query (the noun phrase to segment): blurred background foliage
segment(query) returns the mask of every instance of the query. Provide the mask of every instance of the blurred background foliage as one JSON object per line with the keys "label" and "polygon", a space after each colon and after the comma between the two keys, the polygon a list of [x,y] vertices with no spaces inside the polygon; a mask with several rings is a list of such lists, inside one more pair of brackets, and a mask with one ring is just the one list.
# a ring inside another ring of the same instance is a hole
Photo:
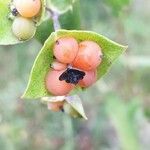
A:
{"label": "blurred background foliage", "polygon": [[70,29],[83,29],[95,31],[125,45],[129,45],[127,52],[115,63],[108,74],[85,92],[80,94],[83,101],[88,118],[88,121],[71,119],[62,113],[55,113],[48,111],[46,107],[37,100],[33,101],[29,101],[21,100],[20,97],[26,86],[33,61],[42,46],[42,44],[53,30],[52,24],[51,20],[47,20],[40,26],[34,39],[25,43],[12,46],[0,46],[0,132],[0,150],[34,150],[32,149],[42,150],[118,150],[122,149],[127,150],[136,150],[140,149],[145,150],[150,150],[150,53],[149,48],[150,32],[149,28],[150,24],[150,1],[146,0],[81,0],[76,2],[73,7],[73,11],[69,11],[60,16],[60,21],[63,28]]}

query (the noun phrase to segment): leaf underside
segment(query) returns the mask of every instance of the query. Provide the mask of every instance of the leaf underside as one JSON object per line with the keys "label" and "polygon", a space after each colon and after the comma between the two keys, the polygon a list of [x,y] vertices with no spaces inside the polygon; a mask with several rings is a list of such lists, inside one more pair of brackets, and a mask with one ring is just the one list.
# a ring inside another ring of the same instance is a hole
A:
{"label": "leaf underside", "polygon": [[[50,69],[50,65],[53,61],[53,46],[56,40],[61,37],[66,37],[66,36],[75,38],[80,42],[85,40],[89,40],[94,41],[99,44],[99,45],[102,49],[102,50],[104,57],[102,62],[97,69],[97,75],[99,80],[104,74],[106,74],[112,64],[119,56],[120,55],[125,51],[127,47],[118,44],[112,41],[105,37],[94,32],[89,31],[71,30],[59,30],[57,31],[52,33],[48,39],[46,41],[43,47],[39,53],[33,65],[29,80],[28,85],[25,92],[22,97],[22,98],[31,99],[35,99],[40,98],[46,96],[53,96],[52,94],[48,92],[45,86],[45,78],[47,74]],[[83,90],[79,87],[77,87],[69,94],[72,95]]]}
{"label": "leaf underside", "polygon": [[[23,42],[23,41],[18,40],[13,34],[11,28],[12,30],[12,25],[13,21],[9,19],[8,19],[10,12],[9,6],[11,2],[11,0],[0,0],[0,45],[11,45]],[[42,8],[41,11],[38,16],[35,20],[37,21],[37,25],[39,25],[41,22],[44,16],[45,10],[45,0],[41,0],[42,4]]]}
{"label": "leaf underside", "polygon": [[67,12],[67,11],[72,9],[72,5],[76,0],[74,0],[74,1],[73,3],[73,0],[60,0],[62,1],[58,0],[47,0],[47,4],[49,8],[50,8],[54,11],[60,14],[62,14],[66,12]]}
{"label": "leaf underside", "polygon": [[74,95],[72,96],[66,97],[66,101],[79,113],[82,117],[83,118],[87,120],[87,118],[85,114],[81,99],[80,98],[78,95]]}

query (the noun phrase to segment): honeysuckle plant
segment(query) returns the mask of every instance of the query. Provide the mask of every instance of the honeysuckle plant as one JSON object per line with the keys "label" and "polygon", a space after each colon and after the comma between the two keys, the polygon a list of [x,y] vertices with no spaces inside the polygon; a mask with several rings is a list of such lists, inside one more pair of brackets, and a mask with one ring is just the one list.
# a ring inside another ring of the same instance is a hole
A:
{"label": "honeysuckle plant", "polygon": [[[36,58],[33,65],[30,75],[27,87],[22,97],[24,99],[41,99],[41,101],[47,104],[49,109],[54,110],[58,110],[68,113],[71,117],[78,118],[82,118],[87,119],[83,107],[82,102],[77,93],[84,91],[89,87],[83,87],[79,86],[78,81],[77,82],[70,77],[76,77],[80,75],[83,70],[73,66],[72,63],[67,64],[65,71],[69,71],[66,69],[70,69],[70,74],[67,72],[62,82],[74,83],[72,90],[68,94],[64,95],[56,95],[49,91],[46,85],[46,77],[49,71],[51,75],[51,72],[55,69],[49,66],[56,61],[57,57],[54,57],[54,46],[58,43],[60,38],[70,37],[75,39],[79,45],[79,49],[81,47],[80,43],[84,41],[91,41],[97,44],[99,50],[101,54],[101,61],[96,67],[96,81],[106,74],[109,70],[114,61],[127,49],[127,47],[117,43],[100,34],[90,31],[72,29],[74,30],[66,30],[65,28],[61,29],[61,24],[60,22],[61,16],[70,11],[73,11],[73,6],[79,1],[75,0],[62,0],[61,2],[58,0],[36,0],[35,3],[31,2],[30,0],[26,1],[12,0],[0,0],[0,45],[11,45],[20,43],[25,42],[30,39],[34,37],[40,39],[47,37],[48,32],[49,36],[44,43],[42,40],[43,45]],[[53,24],[53,29],[47,29],[52,27],[46,25],[49,21]],[[83,77],[80,77],[80,80],[85,78],[83,72]],[[77,74],[75,74],[75,69],[78,70]],[[29,9],[33,5],[34,9]],[[25,4],[30,7],[24,7]],[[95,53],[95,47],[92,53]],[[59,106],[55,104],[59,102]],[[36,30],[39,29],[37,34]],[[31,11],[29,14],[29,10]],[[51,85],[51,81],[49,84]]]}

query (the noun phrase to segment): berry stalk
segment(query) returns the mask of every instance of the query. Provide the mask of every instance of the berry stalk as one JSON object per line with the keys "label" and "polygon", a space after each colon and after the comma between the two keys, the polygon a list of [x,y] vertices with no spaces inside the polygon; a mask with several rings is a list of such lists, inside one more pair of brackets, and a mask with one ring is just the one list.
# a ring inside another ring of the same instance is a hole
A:
{"label": "berry stalk", "polygon": [[59,20],[59,14],[51,9],[47,7],[46,8],[46,9],[49,13],[52,18],[53,22],[54,29],[55,31],[61,28]]}

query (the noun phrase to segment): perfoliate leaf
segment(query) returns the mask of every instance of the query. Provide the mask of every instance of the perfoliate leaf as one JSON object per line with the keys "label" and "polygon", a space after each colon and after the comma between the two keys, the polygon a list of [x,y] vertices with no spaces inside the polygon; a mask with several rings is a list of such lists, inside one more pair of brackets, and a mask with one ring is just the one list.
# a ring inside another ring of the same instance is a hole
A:
{"label": "perfoliate leaf", "polygon": [[80,98],[78,95],[72,95],[74,96],[70,96],[66,97],[67,104],[68,102],[78,114],[82,117],[87,120],[87,118],[85,114],[81,99]]}
{"label": "perfoliate leaf", "polygon": [[[67,36],[68,37],[73,37],[78,40],[78,42],[86,40],[89,40],[94,41],[99,44],[102,49],[102,50],[104,57],[102,61],[102,62],[97,69],[98,79],[102,77],[105,73],[106,74],[110,67],[113,62],[125,51],[127,47],[118,44],[112,41],[105,37],[94,32],[89,31],[69,30],[59,30],[57,31],[52,33],[48,39],[46,41],[43,47],[39,53],[34,63],[31,73],[27,88],[23,96],[23,98],[33,99],[38,98],[40,98],[46,96],[51,96],[51,93],[48,92],[45,86],[45,78],[47,74],[50,69],[50,65],[53,61],[53,46],[55,42],[58,38]],[[73,91],[71,94],[73,94],[81,90],[81,89],[78,85]]]}
{"label": "perfoliate leaf", "polygon": [[[9,20],[9,16],[11,12],[11,11],[9,7],[10,3],[11,5],[11,0],[0,0],[0,45],[9,45],[16,44],[21,42],[23,41],[20,41],[13,35],[12,30],[12,24],[13,22],[10,18]],[[34,19],[37,23],[38,26],[41,22],[45,11],[45,0],[41,0],[42,4],[42,8],[39,14]]]}
{"label": "perfoliate leaf", "polygon": [[48,7],[52,9],[54,11],[60,14],[62,14],[66,12],[67,11],[72,9],[72,4],[76,1],[74,0],[47,0]]}

